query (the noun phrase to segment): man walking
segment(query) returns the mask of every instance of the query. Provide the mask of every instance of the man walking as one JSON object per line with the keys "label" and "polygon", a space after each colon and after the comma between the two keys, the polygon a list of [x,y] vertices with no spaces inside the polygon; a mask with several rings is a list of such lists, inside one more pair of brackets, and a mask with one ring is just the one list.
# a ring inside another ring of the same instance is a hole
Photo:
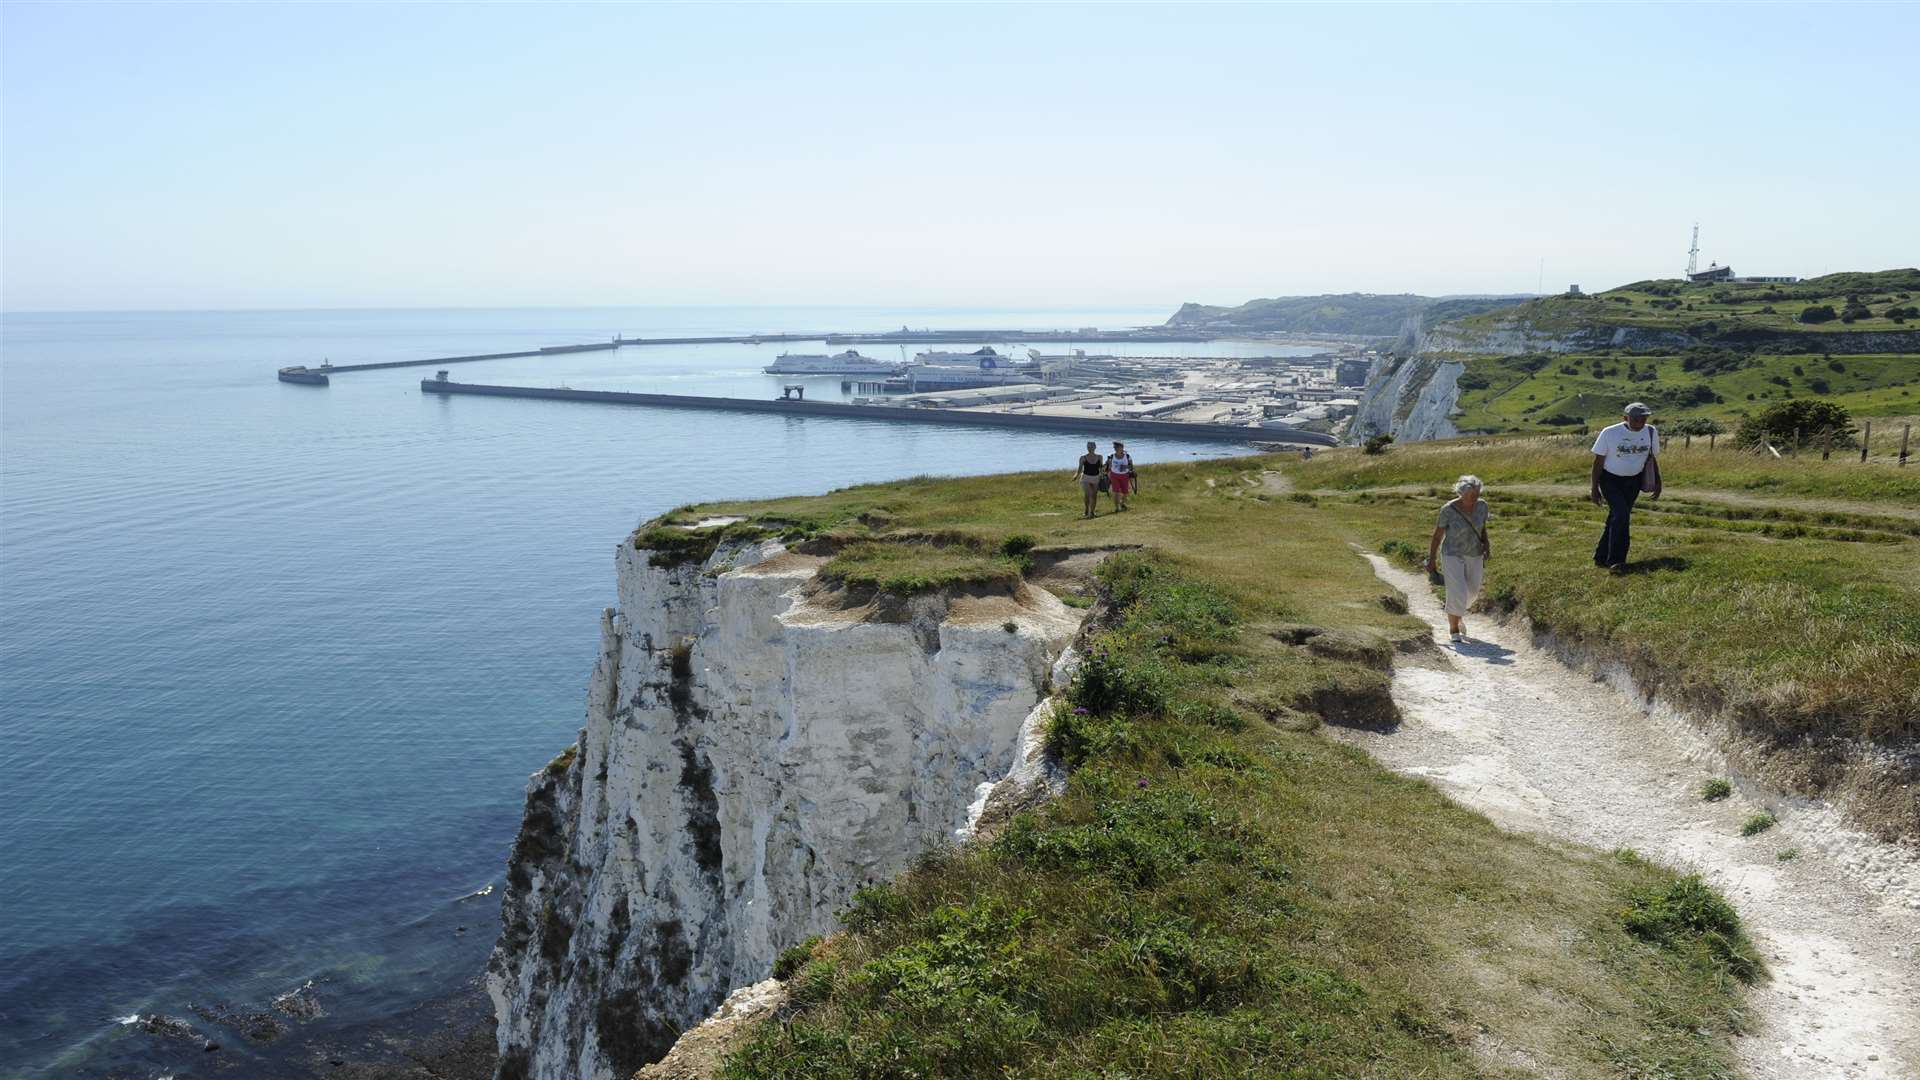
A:
{"label": "man walking", "polygon": [[1643,490],[1656,499],[1662,490],[1656,458],[1660,447],[1656,428],[1647,423],[1652,411],[1645,403],[1635,402],[1625,407],[1622,422],[1601,430],[1592,447],[1591,501],[1608,508],[1607,522],[1593,556],[1596,564],[1617,575],[1625,572],[1630,539],[1630,516],[1636,500]]}

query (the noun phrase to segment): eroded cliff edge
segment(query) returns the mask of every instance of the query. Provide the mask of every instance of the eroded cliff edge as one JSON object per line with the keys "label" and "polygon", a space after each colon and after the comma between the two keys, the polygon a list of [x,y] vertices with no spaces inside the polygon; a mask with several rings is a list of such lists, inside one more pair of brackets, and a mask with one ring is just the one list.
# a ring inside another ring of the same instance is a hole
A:
{"label": "eroded cliff edge", "polygon": [[1050,668],[1077,632],[1082,614],[1044,591],[1020,585],[897,597],[852,594],[819,578],[824,559],[769,541],[723,544],[703,561],[659,565],[668,558],[626,542],[616,556],[619,608],[606,611],[579,742],[530,781],[522,829],[510,861],[502,931],[486,979],[496,1009],[502,1078],[621,1078],[665,1052],[679,1032],[714,1010],[730,990],[764,978],[781,949],[833,928],[833,916],[861,885],[890,878],[965,827],[981,786],[1008,774],[1020,754],[1022,725],[1048,692]]}

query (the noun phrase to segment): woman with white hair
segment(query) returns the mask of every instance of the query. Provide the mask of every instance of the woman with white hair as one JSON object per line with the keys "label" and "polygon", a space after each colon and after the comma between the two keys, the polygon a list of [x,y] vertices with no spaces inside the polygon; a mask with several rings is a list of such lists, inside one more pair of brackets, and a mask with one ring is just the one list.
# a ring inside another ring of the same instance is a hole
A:
{"label": "woman with white hair", "polygon": [[1476,476],[1464,475],[1454,485],[1456,497],[1442,508],[1431,537],[1426,569],[1431,573],[1438,570],[1445,586],[1445,609],[1448,618],[1450,641],[1457,643],[1466,639],[1463,617],[1481,591],[1485,559],[1491,555],[1486,530],[1488,507],[1482,498],[1483,482]]}

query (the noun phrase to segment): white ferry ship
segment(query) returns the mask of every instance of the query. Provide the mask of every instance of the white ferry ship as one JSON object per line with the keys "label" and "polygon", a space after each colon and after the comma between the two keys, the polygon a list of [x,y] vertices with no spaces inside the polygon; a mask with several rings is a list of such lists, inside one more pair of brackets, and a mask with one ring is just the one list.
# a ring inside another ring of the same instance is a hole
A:
{"label": "white ferry ship", "polygon": [[839,354],[823,355],[781,354],[773,364],[763,369],[766,374],[795,375],[876,375],[885,376],[895,374],[900,366],[860,355],[857,351],[850,349]]}

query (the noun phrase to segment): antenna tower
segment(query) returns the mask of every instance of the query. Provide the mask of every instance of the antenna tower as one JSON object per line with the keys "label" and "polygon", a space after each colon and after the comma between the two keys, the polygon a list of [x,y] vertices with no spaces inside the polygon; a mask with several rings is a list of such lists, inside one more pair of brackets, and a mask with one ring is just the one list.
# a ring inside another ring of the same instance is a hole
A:
{"label": "antenna tower", "polygon": [[1689,278],[1697,272],[1698,239],[1698,222],[1693,225],[1692,240],[1687,267],[1687,273]]}

